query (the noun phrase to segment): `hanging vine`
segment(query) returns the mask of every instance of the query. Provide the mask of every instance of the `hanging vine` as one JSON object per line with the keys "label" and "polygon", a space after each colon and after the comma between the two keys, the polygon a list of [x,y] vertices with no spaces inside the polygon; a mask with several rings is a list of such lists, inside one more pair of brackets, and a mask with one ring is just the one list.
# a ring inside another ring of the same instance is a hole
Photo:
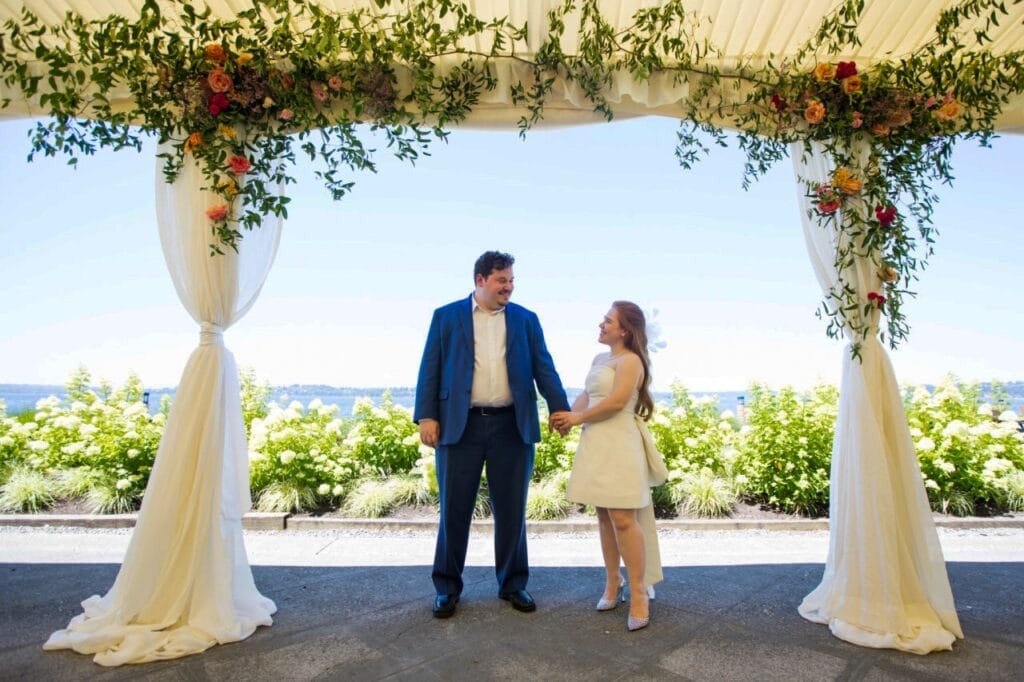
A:
{"label": "hanging vine", "polygon": [[[287,189],[298,152],[319,163],[317,175],[337,200],[351,190],[353,171],[374,170],[376,150],[367,146],[368,132],[383,139],[390,152],[413,163],[503,83],[510,100],[523,112],[518,126],[523,134],[543,119],[546,105],[557,92],[573,88],[599,115],[612,119],[614,79],[624,76],[651,87],[681,88],[675,155],[684,169],[729,140],[726,130],[738,130],[738,144],[745,153],[744,187],[786,156],[794,142],[809,154],[813,144],[822,144],[836,166],[830,182],[806,184],[816,222],[842,236],[835,254],[841,282],[823,301],[830,337],[849,331],[858,343],[876,330],[867,321],[884,312],[883,336],[894,347],[909,331],[901,306],[934,247],[935,183],[951,182],[950,152],[960,138],[989,144],[997,118],[1010,96],[1024,92],[1024,54],[990,52],[988,32],[1012,14],[1000,0],[965,0],[941,13],[932,38],[912,53],[867,66],[841,60],[861,43],[857,32],[865,0],[843,0],[789,60],[766,55],[729,62],[702,34],[707,21],[676,0],[638,10],[627,27],[617,26],[602,15],[598,0],[566,0],[549,11],[540,47],[527,51],[526,28],[502,18],[482,20],[456,0],[387,0],[335,14],[310,0],[253,0],[252,8],[226,20],[197,5],[145,0],[136,19],[114,15],[91,21],[71,13],[50,26],[28,11],[4,25],[0,40],[0,83],[47,115],[31,132],[29,156],[64,154],[72,164],[99,148],[140,148],[146,135],[172,146],[163,156],[165,177],[171,182],[191,156],[200,166],[207,185],[222,201],[209,207],[214,252],[233,247],[268,214],[287,216]],[[843,277],[858,256],[875,262],[878,287],[865,298]],[[578,48],[569,55],[562,48],[568,30],[578,35]]]}

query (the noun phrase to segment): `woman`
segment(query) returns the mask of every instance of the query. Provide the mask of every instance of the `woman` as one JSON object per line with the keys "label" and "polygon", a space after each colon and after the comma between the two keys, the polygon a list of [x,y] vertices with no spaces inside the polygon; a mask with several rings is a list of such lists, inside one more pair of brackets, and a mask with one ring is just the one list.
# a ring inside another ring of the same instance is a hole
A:
{"label": "woman", "polygon": [[[596,355],[587,377],[584,390],[576,400],[571,411],[552,416],[552,426],[563,432],[578,424],[584,425],[567,489],[567,497],[574,502],[596,506],[602,551],[606,570],[606,587],[596,608],[602,611],[614,609],[621,599],[625,583],[620,574],[620,557],[629,575],[630,608],[627,623],[629,631],[641,629],[649,623],[649,599],[645,581],[645,538],[637,513],[651,506],[649,473],[639,419],[648,420],[653,410],[647,349],[646,321],[643,312],[635,303],[616,300],[600,324],[599,342],[608,346],[610,351]],[[660,566],[650,573],[660,579]],[[652,558],[657,561],[655,545]]]}

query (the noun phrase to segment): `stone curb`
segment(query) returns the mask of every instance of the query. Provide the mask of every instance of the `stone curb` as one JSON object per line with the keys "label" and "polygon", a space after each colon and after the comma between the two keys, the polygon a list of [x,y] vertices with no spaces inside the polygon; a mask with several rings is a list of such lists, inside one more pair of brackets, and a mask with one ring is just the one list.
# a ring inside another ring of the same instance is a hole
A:
{"label": "stone curb", "polygon": [[[381,519],[295,516],[285,513],[250,512],[243,517],[242,524],[244,530],[298,531],[353,530],[392,532],[426,531],[437,532],[436,520],[409,519]],[[693,531],[812,531],[829,530],[828,519],[727,519],[658,520],[658,528],[670,530]],[[0,527],[69,527],[104,529],[135,527],[137,513],[104,515],[76,514],[0,514]],[[934,517],[936,527],[955,529],[991,529],[1024,528],[1024,512],[1007,516],[986,518],[974,517]],[[597,521],[568,520],[564,521],[528,521],[527,528],[530,534],[563,533],[588,533],[597,531]],[[487,534],[493,532],[493,520],[478,520],[473,522],[474,531]]]}

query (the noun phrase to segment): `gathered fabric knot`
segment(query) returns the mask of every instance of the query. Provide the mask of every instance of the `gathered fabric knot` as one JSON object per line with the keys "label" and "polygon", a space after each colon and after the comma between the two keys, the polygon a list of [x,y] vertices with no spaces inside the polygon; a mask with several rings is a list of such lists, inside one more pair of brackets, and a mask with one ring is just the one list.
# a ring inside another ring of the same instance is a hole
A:
{"label": "gathered fabric knot", "polygon": [[208,322],[202,322],[200,326],[200,345],[212,345],[222,343],[223,328],[218,325]]}

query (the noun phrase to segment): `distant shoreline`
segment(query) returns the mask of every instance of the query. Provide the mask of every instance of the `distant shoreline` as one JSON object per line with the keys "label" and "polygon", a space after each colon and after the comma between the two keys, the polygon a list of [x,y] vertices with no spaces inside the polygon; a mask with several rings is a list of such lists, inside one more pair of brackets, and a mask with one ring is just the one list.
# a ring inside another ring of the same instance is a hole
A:
{"label": "distant shoreline", "polygon": [[[368,398],[378,403],[385,393],[389,392],[394,403],[411,409],[415,399],[415,387],[340,387],[321,384],[291,384],[271,387],[270,401],[286,404],[296,400],[305,406],[315,399],[320,399],[324,404],[337,404],[341,415],[351,414],[356,399]],[[32,384],[0,384],[0,398],[5,402],[7,415],[15,415],[34,408],[37,401],[52,395],[63,399],[67,389],[62,385]],[[735,410],[749,390],[701,391],[687,389],[692,398],[716,397],[719,410]],[[1012,409],[1020,412],[1024,407],[1024,381],[1003,382],[1004,388],[1009,396]],[[173,397],[177,387],[145,387],[150,411],[156,413],[164,396]],[[672,391],[655,391],[654,396],[655,402],[670,404],[672,400]],[[982,399],[986,399],[991,393],[991,382],[980,383]],[[582,388],[566,388],[570,403],[581,392]],[[934,385],[926,384],[928,390],[934,390]]]}
{"label": "distant shoreline", "polygon": [[[390,392],[393,403],[412,408],[415,398],[415,387],[340,387],[318,384],[292,384],[271,387],[270,401],[281,403],[299,402],[305,406],[313,399],[318,399],[327,404],[338,404],[340,414],[350,414],[356,400],[367,397],[378,403],[386,392]],[[52,395],[62,399],[66,394],[66,387],[59,385],[15,384],[0,384],[0,398],[5,401],[7,415],[18,414],[35,407],[37,401]],[[717,396],[720,409],[735,409],[740,396],[745,396],[745,391],[691,392],[692,397]],[[143,389],[148,395],[148,404],[151,412],[157,411],[164,396],[174,397],[177,388],[159,387],[147,387]],[[671,403],[672,392],[654,392],[655,402]],[[566,388],[570,403],[581,392],[582,388]]]}

